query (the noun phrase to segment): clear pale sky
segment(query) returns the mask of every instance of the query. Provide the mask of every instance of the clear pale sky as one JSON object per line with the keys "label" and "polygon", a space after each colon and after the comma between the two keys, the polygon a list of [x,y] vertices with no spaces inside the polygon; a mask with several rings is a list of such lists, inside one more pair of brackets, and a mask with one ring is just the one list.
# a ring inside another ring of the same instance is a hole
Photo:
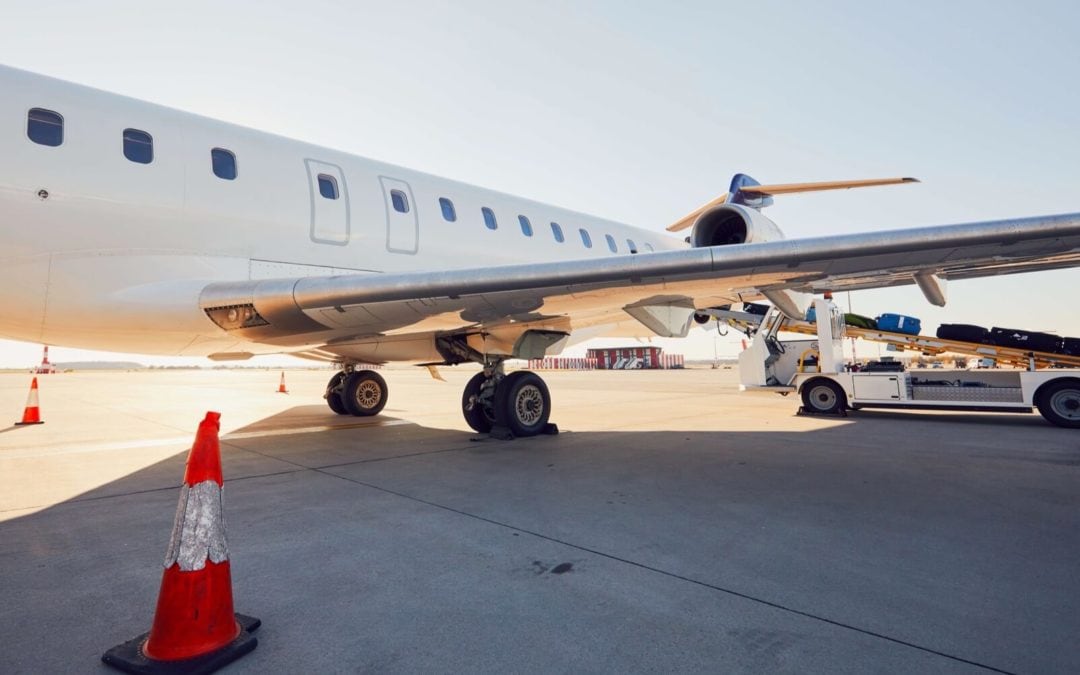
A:
{"label": "clear pale sky", "polygon": [[[767,212],[791,238],[1053,213],[1080,211],[1080,5],[1073,3],[653,2],[182,2],[0,2],[0,61],[2,63],[657,230],[725,190],[732,173],[746,171],[764,183],[906,175],[921,178],[919,185],[782,197]],[[952,283],[947,309],[931,307],[915,287],[852,294],[856,313],[898,312],[922,317],[925,333],[945,321],[1080,334],[1080,269]],[[0,366],[28,366],[40,358],[40,346],[0,341]],[[701,333],[685,343],[664,345],[693,357],[713,356],[714,337]],[[52,359],[129,358],[53,348]],[[737,351],[738,335],[717,340],[721,355]],[[144,363],[204,362],[156,357],[136,357]]]}

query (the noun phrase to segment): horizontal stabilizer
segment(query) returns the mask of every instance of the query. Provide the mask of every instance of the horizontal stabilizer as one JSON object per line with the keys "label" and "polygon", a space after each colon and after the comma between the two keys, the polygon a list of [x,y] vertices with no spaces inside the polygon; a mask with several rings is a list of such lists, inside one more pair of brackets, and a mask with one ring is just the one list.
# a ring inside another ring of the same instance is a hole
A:
{"label": "horizontal stabilizer", "polygon": [[833,181],[769,185],[747,186],[740,188],[740,192],[758,195],[774,195],[818,191],[855,188],[910,183],[918,183],[918,179],[910,177],[902,177],[898,178],[870,179],[843,181]]}
{"label": "horizontal stabilizer", "polygon": [[[785,194],[889,185],[911,183],[918,183],[918,179],[910,177],[871,179],[766,185],[756,185],[742,184],[737,189],[737,195],[752,195],[756,197],[770,197],[774,195]],[[692,226],[703,213],[728,201],[733,193],[729,192],[696,209],[666,228],[669,232],[677,232]]]}

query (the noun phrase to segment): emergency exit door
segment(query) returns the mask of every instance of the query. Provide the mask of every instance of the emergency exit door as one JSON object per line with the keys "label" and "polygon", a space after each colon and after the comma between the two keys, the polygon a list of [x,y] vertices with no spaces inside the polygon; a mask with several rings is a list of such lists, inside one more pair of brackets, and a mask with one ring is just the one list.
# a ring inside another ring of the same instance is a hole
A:
{"label": "emergency exit door", "polygon": [[335,165],[307,158],[305,162],[309,179],[309,187],[311,203],[311,224],[310,235],[312,240],[318,243],[344,245],[348,243],[350,235],[350,216],[349,197],[344,175],[342,169]]}
{"label": "emergency exit door", "polygon": [[387,221],[386,230],[386,246],[388,251],[406,254],[415,254],[418,250],[418,221],[417,206],[410,187],[406,182],[386,176],[379,176],[383,190]]}

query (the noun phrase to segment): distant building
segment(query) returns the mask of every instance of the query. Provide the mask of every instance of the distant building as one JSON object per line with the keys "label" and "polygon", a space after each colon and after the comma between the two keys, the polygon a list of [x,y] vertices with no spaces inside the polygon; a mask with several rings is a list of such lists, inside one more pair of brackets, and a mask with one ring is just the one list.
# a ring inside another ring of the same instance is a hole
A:
{"label": "distant building", "polygon": [[595,348],[587,350],[587,358],[595,359],[598,369],[668,369],[684,367],[684,357],[680,354],[664,354],[661,348],[653,346],[643,346],[641,347]]}

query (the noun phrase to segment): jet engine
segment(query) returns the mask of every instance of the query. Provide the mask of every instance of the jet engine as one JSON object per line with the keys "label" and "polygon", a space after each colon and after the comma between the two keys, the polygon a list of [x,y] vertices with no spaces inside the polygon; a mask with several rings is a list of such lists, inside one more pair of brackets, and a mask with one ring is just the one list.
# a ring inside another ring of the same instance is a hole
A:
{"label": "jet engine", "polygon": [[701,214],[694,223],[689,242],[693,247],[723,246],[735,244],[758,243],[783,239],[785,237],[776,224],[756,209],[738,204],[727,203],[717,206]]}

